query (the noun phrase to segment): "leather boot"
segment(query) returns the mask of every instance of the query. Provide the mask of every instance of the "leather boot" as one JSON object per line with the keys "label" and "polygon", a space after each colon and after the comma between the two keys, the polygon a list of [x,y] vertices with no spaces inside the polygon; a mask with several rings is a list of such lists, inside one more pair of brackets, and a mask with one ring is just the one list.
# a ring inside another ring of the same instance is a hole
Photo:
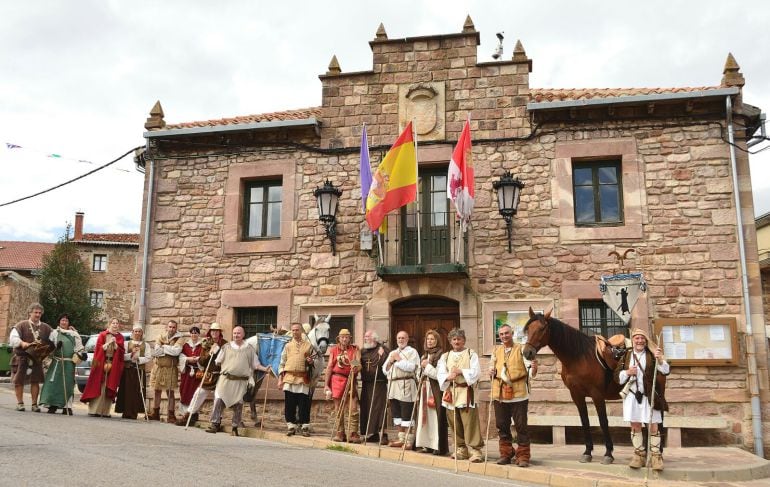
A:
{"label": "leather boot", "polygon": [[482,463],[484,460],[483,450],[475,448],[472,447],[468,447],[469,453],[469,461],[472,463]]}
{"label": "leather boot", "polygon": [[663,461],[660,448],[661,446],[661,437],[659,432],[654,434],[651,434],[650,439],[651,469],[658,471],[663,471]]}
{"label": "leather boot", "polygon": [[178,426],[186,426],[188,418],[190,417],[190,413],[186,413],[185,415],[177,419],[176,424]]}
{"label": "leather boot", "polygon": [[209,427],[205,430],[208,433],[213,433],[213,434],[217,433],[220,429],[220,425],[216,423],[211,423]]}
{"label": "leather boot", "polygon": [[413,434],[406,434],[405,441],[406,445],[406,449],[413,449],[414,444],[415,440],[415,435]]}
{"label": "leather boot", "polygon": [[170,410],[167,413],[167,417],[166,422],[171,424],[175,424],[176,423],[176,419],[174,411]]}
{"label": "leather boot", "polygon": [[309,437],[311,436],[310,429],[310,424],[303,424],[302,426],[301,424],[300,432],[301,436],[305,437]]}
{"label": "leather boot", "polygon": [[387,434],[385,433],[384,432],[380,438],[379,443],[382,446],[387,446],[389,443],[389,439]]}
{"label": "leather boot", "polygon": [[631,461],[629,464],[630,468],[638,469],[643,467],[646,463],[646,451],[643,444],[643,437],[642,432],[635,432],[631,431],[631,440],[634,450]]}
{"label": "leather boot", "polygon": [[344,442],[346,441],[346,437],[343,431],[338,431],[333,438],[332,441],[337,442]]}
{"label": "leather boot", "polygon": [[297,427],[295,424],[291,423],[287,423],[287,431],[286,436],[291,436],[295,435],[297,431]]}
{"label": "leather boot", "polygon": [[358,433],[354,432],[349,435],[348,440],[349,443],[358,444],[363,443],[362,438]]}
{"label": "leather boot", "polygon": [[514,462],[517,466],[527,468],[530,464],[530,444],[522,445],[520,443],[516,449],[515,458]]}
{"label": "leather boot", "polygon": [[197,413],[192,413],[189,424],[191,425],[189,426],[195,426],[198,421],[199,417],[199,414]]}
{"label": "leather boot", "polygon": [[398,439],[396,440],[391,441],[389,444],[390,447],[399,448],[403,448],[406,437],[406,433],[402,431],[398,431]]}
{"label": "leather boot", "polygon": [[159,421],[160,419],[160,408],[153,408],[152,412],[148,415],[148,420],[155,421]]}
{"label": "leather boot", "polygon": [[500,459],[496,463],[499,465],[507,465],[511,463],[511,460],[514,454],[513,448],[511,440],[499,439],[499,445]]}
{"label": "leather boot", "polygon": [[233,426],[230,435],[233,436],[239,437],[240,436],[238,428],[238,427]]}

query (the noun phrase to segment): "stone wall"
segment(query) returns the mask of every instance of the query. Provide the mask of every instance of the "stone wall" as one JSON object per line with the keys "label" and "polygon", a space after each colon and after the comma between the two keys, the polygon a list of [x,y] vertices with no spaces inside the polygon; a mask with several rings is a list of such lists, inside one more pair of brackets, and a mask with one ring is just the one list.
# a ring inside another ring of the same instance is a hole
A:
{"label": "stone wall", "polygon": [[[138,261],[137,246],[99,245],[76,242],[82,259],[90,273],[90,290],[104,291],[104,307],[96,320],[103,324],[113,318],[117,318],[129,328],[133,322],[133,311],[135,303],[135,295],[137,287]],[[102,254],[107,256],[107,271],[93,271],[93,254]]]}
{"label": "stone wall", "polygon": [[11,328],[18,322],[28,318],[29,315],[27,311],[28,307],[31,303],[39,301],[39,293],[40,289],[39,284],[20,275],[12,271],[0,272],[0,343],[8,343]]}

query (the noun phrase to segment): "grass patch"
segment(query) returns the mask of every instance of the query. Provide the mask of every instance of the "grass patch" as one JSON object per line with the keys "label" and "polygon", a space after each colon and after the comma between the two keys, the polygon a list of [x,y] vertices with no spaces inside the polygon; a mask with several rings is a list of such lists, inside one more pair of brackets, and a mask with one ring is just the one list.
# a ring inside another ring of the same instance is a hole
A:
{"label": "grass patch", "polygon": [[325,446],[327,450],[343,452],[348,453],[357,454],[356,450],[347,446],[334,444],[333,444]]}

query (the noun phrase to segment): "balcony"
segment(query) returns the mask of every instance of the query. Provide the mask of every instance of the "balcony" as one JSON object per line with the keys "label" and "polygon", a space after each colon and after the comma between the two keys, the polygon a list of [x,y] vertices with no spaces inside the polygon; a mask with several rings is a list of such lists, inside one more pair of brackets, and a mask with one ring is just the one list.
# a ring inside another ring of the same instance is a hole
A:
{"label": "balcony", "polygon": [[[434,212],[427,214],[406,211],[402,209],[400,213],[394,212],[386,216],[387,225],[383,235],[375,236],[374,246],[378,255],[377,275],[384,280],[397,280],[426,275],[437,277],[462,278],[468,277],[467,256],[467,234],[462,234],[454,211]],[[418,252],[418,235],[419,233],[420,251]]]}

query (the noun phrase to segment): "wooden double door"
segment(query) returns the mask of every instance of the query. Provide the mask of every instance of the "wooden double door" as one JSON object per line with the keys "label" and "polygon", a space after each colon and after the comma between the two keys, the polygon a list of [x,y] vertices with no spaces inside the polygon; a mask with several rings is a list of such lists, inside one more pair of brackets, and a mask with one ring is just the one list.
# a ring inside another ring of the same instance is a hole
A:
{"label": "wooden double door", "polygon": [[406,331],[409,335],[409,345],[415,348],[422,357],[426,332],[430,330],[436,330],[441,336],[441,346],[445,351],[449,351],[448,333],[454,328],[458,328],[460,324],[459,315],[459,305],[451,300],[440,298],[414,298],[392,305],[391,335],[389,345],[392,349],[396,347],[396,336],[399,331]]}

